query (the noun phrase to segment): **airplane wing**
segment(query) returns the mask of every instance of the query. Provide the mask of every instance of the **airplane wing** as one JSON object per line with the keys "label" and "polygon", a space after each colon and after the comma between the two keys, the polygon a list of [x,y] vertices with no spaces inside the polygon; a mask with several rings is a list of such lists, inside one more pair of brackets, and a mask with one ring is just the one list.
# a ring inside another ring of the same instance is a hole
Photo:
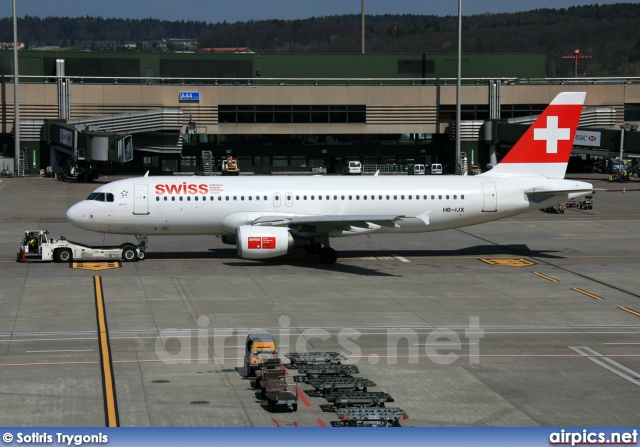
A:
{"label": "airplane wing", "polygon": [[327,215],[307,216],[269,216],[261,217],[255,220],[251,225],[266,226],[310,225],[327,224],[331,224],[342,225],[347,224],[357,226],[358,223],[364,223],[368,222],[383,226],[398,226],[394,223],[406,216],[386,215]]}
{"label": "airplane wing", "polygon": [[429,214],[434,210],[430,210],[416,216],[402,216],[391,214],[336,215],[268,216],[259,217],[250,224],[256,226],[266,226],[289,227],[289,231],[300,236],[311,237],[326,236],[332,234],[340,234],[344,236],[376,232],[384,228],[400,228],[399,221],[419,218],[425,225],[429,225]]}
{"label": "airplane wing", "polygon": [[[257,226],[289,226],[293,232],[307,235],[316,234],[314,235],[327,234],[335,230],[351,233],[372,232],[382,229],[383,227],[392,228],[399,228],[398,222],[410,217],[400,215],[306,215],[302,216],[267,216],[261,217],[253,221],[252,225]],[[420,219],[428,226],[429,220],[429,212],[413,217]]]}

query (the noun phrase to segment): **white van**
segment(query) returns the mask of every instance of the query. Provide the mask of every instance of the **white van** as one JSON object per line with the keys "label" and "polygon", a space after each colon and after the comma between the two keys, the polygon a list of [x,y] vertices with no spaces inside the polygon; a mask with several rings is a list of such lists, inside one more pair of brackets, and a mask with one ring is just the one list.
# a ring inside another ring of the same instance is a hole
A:
{"label": "white van", "polygon": [[350,175],[361,175],[362,173],[362,166],[361,162],[357,161],[349,161],[347,166],[345,168],[344,173]]}
{"label": "white van", "polygon": [[424,164],[415,164],[410,168],[409,173],[409,174],[418,175],[425,175],[426,171],[426,168]]}
{"label": "white van", "polygon": [[435,163],[437,164],[432,164],[431,167],[430,173],[433,174],[443,174],[443,169],[441,164]]}

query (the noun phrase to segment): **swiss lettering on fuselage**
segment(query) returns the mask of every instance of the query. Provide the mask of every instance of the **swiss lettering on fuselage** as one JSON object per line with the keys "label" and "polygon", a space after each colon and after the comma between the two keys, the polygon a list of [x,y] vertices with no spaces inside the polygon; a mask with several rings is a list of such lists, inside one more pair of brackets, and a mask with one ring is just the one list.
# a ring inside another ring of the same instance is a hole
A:
{"label": "swiss lettering on fuselage", "polygon": [[179,184],[159,184],[155,185],[155,191],[157,195],[186,194],[199,194],[203,195],[220,193],[222,189],[220,184],[197,184],[184,182]]}

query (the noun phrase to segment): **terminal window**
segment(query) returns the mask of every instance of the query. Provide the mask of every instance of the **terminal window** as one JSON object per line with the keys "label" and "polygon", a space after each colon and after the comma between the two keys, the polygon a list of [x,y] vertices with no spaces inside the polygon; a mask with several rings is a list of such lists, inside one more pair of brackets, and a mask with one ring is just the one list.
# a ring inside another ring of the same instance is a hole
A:
{"label": "terminal window", "polygon": [[640,121],[640,104],[625,104],[624,116],[624,120],[627,121]]}
{"label": "terminal window", "polygon": [[218,123],[224,124],[330,124],[366,123],[366,109],[364,105],[307,105],[301,106],[267,105],[218,105]]}

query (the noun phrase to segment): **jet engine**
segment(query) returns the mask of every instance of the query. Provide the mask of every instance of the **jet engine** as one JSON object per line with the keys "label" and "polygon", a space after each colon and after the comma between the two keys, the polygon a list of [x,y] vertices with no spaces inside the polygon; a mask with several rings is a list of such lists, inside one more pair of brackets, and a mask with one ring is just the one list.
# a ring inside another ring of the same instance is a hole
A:
{"label": "jet engine", "polygon": [[243,225],[238,227],[236,234],[238,256],[243,259],[266,259],[286,255],[289,249],[294,248],[295,244],[293,237],[287,228],[279,227],[267,227]]}
{"label": "jet engine", "polygon": [[237,244],[236,235],[222,235],[221,237],[220,235],[221,242],[228,245],[235,245]]}

